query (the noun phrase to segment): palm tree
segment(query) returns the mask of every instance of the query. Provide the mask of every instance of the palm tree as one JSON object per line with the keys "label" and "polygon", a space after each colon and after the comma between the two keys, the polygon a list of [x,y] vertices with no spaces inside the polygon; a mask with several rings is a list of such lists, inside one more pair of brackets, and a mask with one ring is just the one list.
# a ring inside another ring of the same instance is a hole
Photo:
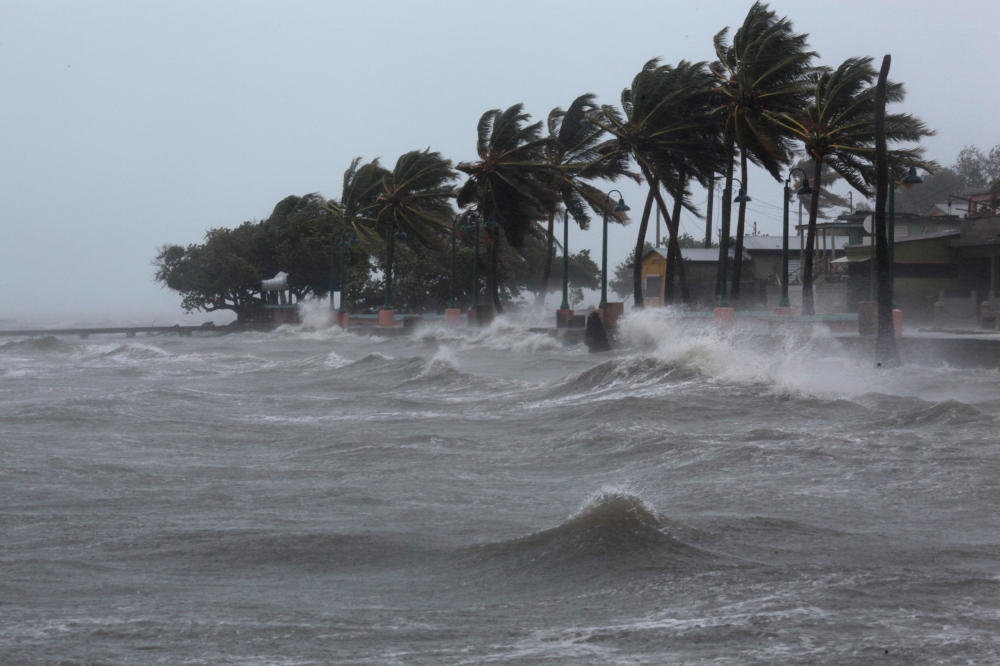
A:
{"label": "palm tree", "polygon": [[[725,120],[725,145],[729,156],[725,169],[724,196],[732,197],[733,159],[737,147],[740,155],[742,184],[747,188],[748,160],[764,168],[777,180],[781,180],[781,167],[791,162],[792,140],[770,120],[775,114],[796,112],[804,106],[809,93],[809,83],[806,77],[812,69],[811,63],[815,53],[808,50],[807,35],[793,33],[791,22],[786,18],[780,18],[764,4],[758,1],[750,9],[743,24],[734,34],[732,44],[727,43],[728,28],[723,29],[713,39],[718,60],[710,66],[718,81],[717,89],[722,101],[717,111]],[[746,202],[739,205],[731,297],[738,302],[742,263],[742,251],[746,212]]]}
{"label": "palm tree", "polygon": [[[589,228],[590,218],[586,211],[586,204],[599,215],[603,214],[602,207],[607,194],[586,181],[598,178],[614,181],[623,174],[641,182],[640,176],[625,169],[626,164],[619,161],[601,159],[599,148],[605,130],[587,119],[587,113],[597,109],[593,94],[584,94],[574,100],[566,112],[558,107],[550,112],[547,123],[549,140],[544,149],[547,163],[552,167],[552,187],[563,206],[577,214],[573,216],[583,230]],[[536,297],[536,303],[544,303],[549,284],[554,253],[554,223],[557,211],[554,207],[548,214],[546,234],[547,250],[540,290]],[[624,212],[612,214],[614,221],[624,225],[629,220]]]}
{"label": "palm tree", "polygon": [[668,213],[659,190],[661,184],[680,202],[696,213],[686,198],[688,180],[693,177],[705,184],[710,173],[719,168],[722,156],[718,124],[712,115],[711,76],[704,63],[680,62],[677,66],[659,65],[659,58],[648,61],[621,97],[622,111],[605,104],[599,112],[591,112],[587,117],[614,137],[600,147],[605,159],[618,161],[635,160],[650,187],[637,235],[633,265],[634,306],[642,308],[641,262],[651,209],[655,198],[668,229],[668,263],[676,266],[683,299],[686,304],[690,300],[678,242],[678,216]]}
{"label": "palm tree", "polygon": [[[834,71],[817,72],[812,76],[813,100],[799,113],[783,113],[775,115],[775,122],[802,142],[813,163],[813,192],[809,209],[809,222],[803,271],[803,314],[814,314],[813,279],[814,243],[824,167],[828,167],[858,191],[870,197],[874,181],[875,133],[875,83],[879,73],[872,65],[872,58],[849,58]],[[887,114],[885,120],[887,142],[919,142],[921,138],[935,134],[922,121],[909,114]],[[890,162],[908,159],[921,166],[931,166],[920,159],[924,149],[917,147],[892,151]],[[888,82],[886,92],[888,102],[902,102],[905,96],[903,84]]]}
{"label": "palm tree", "polygon": [[421,247],[433,248],[440,245],[440,235],[451,228],[455,212],[450,203],[453,192],[450,182],[456,177],[451,161],[442,157],[440,153],[426,149],[407,152],[399,157],[393,170],[383,174],[380,183],[380,190],[373,201],[362,208],[355,228],[358,233],[369,237],[380,234],[385,240],[385,309],[391,309],[391,291],[393,275],[393,261],[396,239],[404,240],[415,249]]}
{"label": "palm tree", "polygon": [[378,157],[367,164],[362,164],[362,158],[358,157],[353,160],[344,174],[341,198],[339,202],[328,201],[325,207],[332,212],[341,214],[345,223],[351,225],[357,232],[361,225],[367,218],[367,213],[375,203],[382,187],[382,180],[389,172],[381,166]]}
{"label": "palm tree", "polygon": [[459,163],[456,168],[469,176],[458,191],[457,202],[460,207],[475,206],[482,219],[488,222],[496,222],[497,228],[487,227],[488,274],[487,285],[498,313],[503,312],[497,279],[499,256],[499,234],[501,230],[511,248],[521,249],[528,234],[540,234],[536,222],[545,219],[556,206],[556,195],[551,186],[554,168],[547,163],[545,151],[549,141],[541,135],[541,122],[529,124],[530,116],[524,112],[522,104],[516,104],[505,110],[489,110],[481,117],[477,130],[477,161]]}

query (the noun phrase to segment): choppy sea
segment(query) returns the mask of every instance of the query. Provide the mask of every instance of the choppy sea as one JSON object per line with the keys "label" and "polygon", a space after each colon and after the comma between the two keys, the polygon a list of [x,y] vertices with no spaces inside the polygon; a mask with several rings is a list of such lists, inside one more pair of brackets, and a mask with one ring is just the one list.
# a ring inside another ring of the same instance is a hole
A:
{"label": "choppy sea", "polygon": [[737,335],[687,329],[663,310],[626,318],[618,351],[599,356],[528,331],[527,320],[501,319],[482,331],[428,326],[414,337],[382,339],[331,329],[202,337],[40,338],[0,340],[0,664],[14,665],[291,664],[980,664],[1000,662],[1000,381],[997,371],[955,369],[913,358],[899,370],[882,370],[846,354],[821,331],[763,350]]}

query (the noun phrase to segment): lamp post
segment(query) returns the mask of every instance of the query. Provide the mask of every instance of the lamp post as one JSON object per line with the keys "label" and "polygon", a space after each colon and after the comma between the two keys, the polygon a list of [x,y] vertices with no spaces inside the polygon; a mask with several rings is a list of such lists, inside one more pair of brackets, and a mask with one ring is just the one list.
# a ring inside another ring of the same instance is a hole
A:
{"label": "lamp post", "polygon": [[[720,294],[719,307],[729,308],[727,279],[728,269],[728,247],[731,212],[731,205],[729,197],[731,196],[731,186],[723,193],[723,216],[720,243]],[[744,185],[740,179],[733,178],[732,180],[740,185],[738,194],[732,201],[737,203],[753,201],[746,193]]]}
{"label": "lamp post", "polygon": [[[330,266],[330,295],[329,310],[334,312],[334,285],[335,273],[336,241],[335,233],[331,233],[331,243]],[[343,285],[341,283],[341,289],[343,289]],[[340,299],[343,300],[343,294]]]}
{"label": "lamp post", "polygon": [[[479,304],[478,299],[479,295],[478,276],[479,250],[479,221],[478,218],[474,224],[467,224],[463,226],[461,230],[466,233],[474,232],[474,242],[475,248],[473,268],[473,288],[471,309],[477,309]],[[491,219],[485,223],[485,227],[489,229],[494,229],[499,228],[499,224]]]}
{"label": "lamp post", "polygon": [[[568,299],[568,228],[569,212],[568,208],[564,210],[564,238],[563,269],[562,302],[559,309],[566,310],[570,310],[570,305]],[[574,220],[579,221],[583,215],[578,212],[573,215]]]}
{"label": "lamp post", "polygon": [[[893,163],[890,172],[892,179],[888,193],[887,210],[887,223],[886,228],[888,247],[889,269],[889,291],[892,305],[895,309],[894,274],[894,220],[895,212],[894,208],[895,174],[900,160],[897,158]],[[922,179],[918,174],[911,158],[909,160],[910,164],[907,176],[901,180],[904,185],[922,184]]]}
{"label": "lamp post", "polygon": [[796,171],[802,173],[803,184],[796,193],[800,195],[810,195],[813,191],[808,181],[808,176],[802,168],[793,168],[789,173],[784,185],[783,226],[782,269],[782,289],[779,307],[786,308],[791,307],[788,295],[788,285],[789,281],[788,266],[789,216],[789,205],[791,197],[790,184],[792,176]]}
{"label": "lamp post", "polygon": [[[387,229],[386,239],[385,258],[385,272],[384,289],[385,293],[383,310],[392,310],[391,303],[391,278],[388,259],[390,237]],[[394,233],[393,238],[403,240],[407,238],[407,235],[404,231],[400,230]]]}
{"label": "lamp post", "polygon": [[457,220],[452,222],[451,255],[450,288],[450,303],[449,308],[452,309],[456,308],[455,289],[455,271],[456,249],[456,228]]}
{"label": "lamp post", "polygon": [[631,209],[625,204],[622,193],[617,190],[611,190],[607,194],[602,206],[603,212],[603,236],[602,259],[602,279],[600,309],[606,309],[607,303],[607,262],[608,206],[612,193],[617,193],[619,197],[619,201],[613,211],[617,213],[627,211]]}

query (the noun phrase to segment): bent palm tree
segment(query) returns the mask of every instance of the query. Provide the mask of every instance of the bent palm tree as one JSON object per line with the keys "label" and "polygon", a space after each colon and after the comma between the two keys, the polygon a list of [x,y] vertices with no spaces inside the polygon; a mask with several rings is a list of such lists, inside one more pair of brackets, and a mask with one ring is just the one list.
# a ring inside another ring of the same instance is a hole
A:
{"label": "bent palm tree", "polygon": [[676,267],[683,299],[686,304],[690,299],[678,241],[678,218],[667,210],[659,190],[661,184],[687,208],[698,214],[686,199],[688,179],[695,178],[704,183],[710,173],[718,168],[722,157],[718,124],[712,115],[712,80],[705,64],[682,61],[675,67],[659,64],[659,58],[648,61],[621,97],[622,111],[605,104],[599,112],[591,112],[587,117],[614,137],[600,147],[605,159],[623,161],[634,159],[650,187],[638,232],[633,265],[634,300],[636,307],[642,308],[641,262],[652,203],[656,201],[668,229],[668,262]]}
{"label": "bent palm tree", "polygon": [[[586,181],[598,178],[614,181],[621,175],[626,175],[641,183],[641,176],[626,170],[627,164],[619,160],[603,160],[599,148],[605,130],[587,119],[587,113],[597,109],[593,94],[585,94],[576,98],[566,112],[558,107],[550,112],[547,123],[549,140],[544,149],[546,161],[553,169],[551,173],[552,187],[559,201],[569,210],[578,213],[574,216],[581,229],[589,228],[590,218],[586,211],[586,204],[599,215],[603,215],[603,203],[607,194]],[[557,211],[553,208],[549,211],[546,235],[547,249],[542,281],[535,303],[544,303],[549,284],[554,252],[554,223]],[[628,220],[627,214],[611,213],[615,222],[625,224]]]}
{"label": "bent palm tree", "polygon": [[[781,179],[781,168],[790,162],[792,152],[791,139],[770,120],[774,114],[793,113],[802,108],[808,99],[809,83],[805,76],[812,70],[811,62],[816,53],[808,51],[807,35],[793,33],[791,21],[779,17],[759,0],[750,9],[743,24],[734,34],[732,45],[726,42],[728,27],[719,32],[713,39],[718,60],[710,66],[718,81],[717,90],[722,100],[717,112],[725,119],[725,143],[730,156],[725,168],[724,196],[732,198],[733,164],[735,148],[739,149],[741,165],[741,182],[747,188],[748,160],[764,168],[777,180]],[[742,251],[746,212],[746,201],[739,204],[731,297],[738,302],[742,263]]]}
{"label": "bent palm tree", "polygon": [[382,187],[382,180],[388,171],[381,166],[378,157],[367,164],[362,164],[362,158],[358,157],[353,160],[344,174],[341,198],[339,203],[328,201],[325,207],[332,212],[341,214],[345,223],[351,225],[357,232],[362,229],[362,225],[367,218],[367,213],[375,203]]}
{"label": "bent palm tree", "polygon": [[451,228],[454,212],[450,202],[453,192],[449,184],[455,177],[451,161],[442,157],[440,153],[428,150],[411,151],[399,157],[393,170],[383,174],[380,183],[381,189],[373,201],[361,210],[361,220],[371,225],[359,224],[354,227],[358,233],[369,237],[380,234],[385,240],[385,309],[391,309],[391,292],[393,276],[393,261],[396,239],[403,239],[414,248],[438,246],[441,233]]}
{"label": "bent palm tree", "polygon": [[487,227],[488,270],[487,286],[498,312],[503,312],[497,279],[499,256],[499,232],[503,233],[509,245],[516,249],[522,248],[527,235],[539,233],[535,222],[544,219],[556,204],[555,194],[551,186],[553,169],[546,161],[545,149],[549,141],[541,136],[541,122],[529,124],[530,116],[524,112],[522,104],[516,104],[505,110],[490,110],[483,114],[477,128],[477,161],[459,163],[456,168],[469,176],[458,191],[457,200],[459,207],[475,206],[483,220],[497,222],[497,229]]}
{"label": "bent palm tree", "polygon": [[[775,114],[774,121],[802,142],[806,151],[813,161],[813,192],[809,208],[809,221],[803,270],[803,314],[815,314],[813,289],[814,245],[824,166],[831,169],[859,192],[871,197],[874,179],[873,166],[875,154],[875,83],[879,73],[872,65],[872,58],[849,58],[834,71],[824,71],[813,75],[813,100],[802,112]],[[924,137],[935,134],[922,121],[909,114],[886,114],[885,121],[887,143],[918,142]],[[920,159],[924,149],[915,147],[891,152],[891,160],[912,159],[916,165],[931,167]],[[903,84],[888,82],[886,90],[887,102],[902,102],[905,96]]]}

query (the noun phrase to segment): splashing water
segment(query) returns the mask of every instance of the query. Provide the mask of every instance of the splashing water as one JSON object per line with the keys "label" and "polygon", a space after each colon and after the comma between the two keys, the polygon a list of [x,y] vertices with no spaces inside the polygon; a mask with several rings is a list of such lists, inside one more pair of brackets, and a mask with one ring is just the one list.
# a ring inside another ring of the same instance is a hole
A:
{"label": "splashing water", "polygon": [[410,337],[380,339],[313,323],[262,334],[178,337],[11,340],[0,345],[0,507],[4,613],[0,641],[4,663],[332,663],[521,664],[694,663],[994,663],[1000,660],[994,628],[1000,609],[996,563],[1000,547],[1000,448],[993,445],[1000,408],[1000,375],[993,371],[918,366],[879,372],[847,353],[822,329],[785,335],[724,334],[661,308],[625,317],[615,352],[595,355],[530,330],[531,320],[502,317],[483,330],[430,325]]}

